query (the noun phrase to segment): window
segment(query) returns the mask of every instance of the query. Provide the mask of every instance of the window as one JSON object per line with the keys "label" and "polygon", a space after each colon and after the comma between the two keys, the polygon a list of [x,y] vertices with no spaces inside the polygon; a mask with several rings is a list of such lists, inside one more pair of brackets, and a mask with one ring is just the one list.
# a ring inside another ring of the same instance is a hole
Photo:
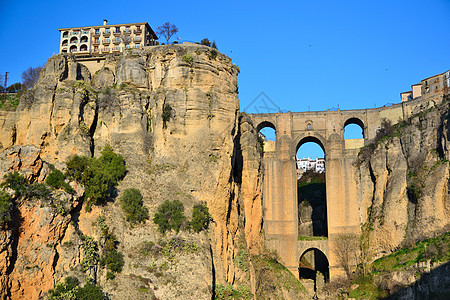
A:
{"label": "window", "polygon": [[78,35],[79,33],[79,31],[75,31],[74,30],[73,35]]}
{"label": "window", "polygon": [[126,27],[126,32],[129,33],[130,31],[130,27]]}
{"label": "window", "polygon": [[126,46],[125,44],[125,49],[129,49],[130,47],[128,43]]}
{"label": "window", "polygon": [[66,40],[65,39],[62,43],[62,46],[67,46],[68,45],[68,41]]}
{"label": "window", "polygon": [[63,38],[69,37],[68,36],[68,32],[67,31],[63,33]]}
{"label": "window", "polygon": [[108,28],[106,28],[105,31],[106,34],[109,34],[110,33],[110,29]]}
{"label": "window", "polygon": [[94,43],[99,43],[99,38],[95,38]]}
{"label": "window", "polygon": [[120,42],[120,38],[118,37],[116,37],[115,40],[115,42]]}
{"label": "window", "polygon": [[100,30],[99,29],[95,29],[95,34],[99,34],[100,32]]}
{"label": "window", "polygon": [[109,51],[109,46],[105,46],[104,49],[104,51]]}
{"label": "window", "polygon": [[119,51],[120,50],[119,45],[115,45],[115,48],[113,48],[117,51]]}
{"label": "window", "polygon": [[94,51],[97,52],[98,52],[98,46],[94,46]]}
{"label": "window", "polygon": [[140,48],[140,44],[136,44],[136,48]]}
{"label": "window", "polygon": [[311,124],[308,123],[307,126],[307,130],[311,130]]}
{"label": "window", "polygon": [[83,30],[82,33],[85,34],[89,34],[89,31],[87,30]]}
{"label": "window", "polygon": [[121,33],[120,28],[116,28],[115,31],[116,33],[120,33],[120,31]]}
{"label": "window", "polygon": [[104,41],[104,43],[110,43],[110,39],[109,38],[105,38]]}
{"label": "window", "polygon": [[139,35],[137,35],[135,39],[137,41],[141,41],[141,36]]}

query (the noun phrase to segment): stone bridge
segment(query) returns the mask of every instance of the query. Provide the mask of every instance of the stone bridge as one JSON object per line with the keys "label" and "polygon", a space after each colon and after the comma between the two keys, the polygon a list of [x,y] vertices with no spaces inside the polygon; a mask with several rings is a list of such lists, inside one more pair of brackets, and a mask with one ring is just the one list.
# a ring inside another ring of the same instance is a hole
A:
{"label": "stone bridge", "polygon": [[[265,127],[273,128],[276,133],[275,143],[266,143],[264,148],[263,167],[263,184],[264,230],[266,245],[269,249],[277,251],[282,263],[295,275],[299,278],[299,261],[306,251],[317,249],[326,256],[329,266],[329,279],[343,274],[343,270],[340,266],[336,252],[336,242],[341,234],[352,234],[359,235],[361,228],[357,195],[358,191],[355,179],[356,169],[355,162],[361,147],[374,137],[384,118],[390,121],[394,124],[407,118],[417,110],[436,104],[432,100],[417,99],[386,107],[357,110],[344,110],[308,112],[299,112],[256,114],[249,115],[258,131]],[[300,146],[307,142],[315,142],[322,148],[325,154],[326,172],[326,199],[328,238],[321,240],[298,240],[298,208],[296,154]],[[344,128],[349,124],[357,124],[363,129],[363,139],[344,139]]]}

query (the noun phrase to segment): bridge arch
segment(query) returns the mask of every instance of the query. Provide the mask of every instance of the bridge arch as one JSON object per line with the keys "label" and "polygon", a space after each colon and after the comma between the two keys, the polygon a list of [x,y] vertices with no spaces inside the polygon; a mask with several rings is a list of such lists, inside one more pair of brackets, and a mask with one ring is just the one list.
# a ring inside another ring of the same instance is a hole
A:
{"label": "bridge arch", "polygon": [[307,249],[302,252],[299,258],[299,265],[298,269],[299,273],[299,279],[313,279],[315,282],[316,278],[317,272],[321,272],[323,274],[325,282],[328,282],[330,278],[329,269],[329,262],[328,258],[324,252],[318,248],[312,247]]}
{"label": "bridge arch", "polygon": [[366,137],[365,136],[365,129],[364,122],[360,119],[356,117],[352,117],[350,118],[349,118],[345,121],[343,126],[342,128],[344,132],[344,138],[345,136],[345,131],[347,126],[352,124],[356,125],[360,127],[362,132],[362,138]]}
{"label": "bridge arch", "polygon": [[276,131],[276,127],[275,126],[272,122],[268,121],[263,121],[259,123],[256,128],[258,132],[262,129],[267,127],[271,128]]}
{"label": "bridge arch", "polygon": [[308,142],[312,142],[318,144],[322,149],[324,153],[324,155],[326,155],[325,144],[325,139],[319,134],[315,134],[313,135],[309,135],[305,136],[303,135],[297,138],[296,140],[296,144],[295,153],[297,153],[297,152],[302,145]]}

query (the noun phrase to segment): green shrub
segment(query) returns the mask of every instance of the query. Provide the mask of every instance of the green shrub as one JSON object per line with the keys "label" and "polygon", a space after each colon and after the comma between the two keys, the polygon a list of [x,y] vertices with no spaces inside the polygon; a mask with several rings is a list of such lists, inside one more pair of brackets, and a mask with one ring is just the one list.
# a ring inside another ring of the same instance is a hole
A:
{"label": "green shrub", "polygon": [[164,104],[163,107],[162,115],[163,123],[163,129],[166,129],[167,127],[167,123],[170,119],[172,115],[172,107],[168,104]]}
{"label": "green shrub", "polygon": [[131,189],[126,189],[120,199],[121,206],[126,215],[126,219],[132,223],[143,222],[149,217],[147,208],[143,206],[142,196],[139,190],[134,188],[129,188]]}
{"label": "green shrub", "polygon": [[158,225],[158,229],[163,235],[167,231],[173,229],[178,233],[182,224],[185,220],[184,211],[184,207],[182,203],[178,200],[171,201],[167,200],[159,206],[157,211],[155,214],[153,219],[154,223]]}
{"label": "green shrub", "polygon": [[16,172],[12,172],[14,173],[8,173],[4,175],[4,181],[5,182],[1,183],[1,187],[6,188],[10,188],[15,191],[15,196],[18,198],[25,196],[29,183],[27,179],[23,176]]}
{"label": "green shrub", "polygon": [[9,173],[4,176],[4,182],[0,186],[4,188],[10,188],[14,190],[17,198],[23,197],[28,199],[39,198],[47,198],[50,194],[49,190],[45,184],[35,182],[35,183],[30,184],[28,179],[16,172],[12,173]]}
{"label": "green shrub", "polygon": [[122,270],[124,263],[124,261],[123,254],[114,249],[107,251],[105,255],[102,258],[99,265],[106,266],[111,272],[116,273],[120,273]]}
{"label": "green shrub", "polygon": [[101,300],[105,299],[105,295],[102,290],[101,286],[89,281],[82,287],[79,286],[79,282],[77,278],[69,276],[65,278],[64,282],[59,282],[56,284],[54,289],[49,290],[48,295],[49,293],[48,299],[51,300]]}
{"label": "green shrub", "polygon": [[83,271],[87,271],[88,270],[96,265],[98,261],[97,244],[93,238],[89,236],[84,236],[82,237],[83,243],[84,257],[82,261],[81,262],[81,266]]}
{"label": "green shrub", "polygon": [[66,177],[61,171],[57,169],[53,169],[53,170],[47,177],[45,183],[49,186],[53,188],[58,189],[62,188],[68,193],[72,194],[74,191],[70,185],[66,182],[65,181]]}
{"label": "green shrub", "polygon": [[188,65],[192,67],[194,58],[193,57],[191,54],[186,54],[182,56],[182,60],[188,64]]}
{"label": "green shrub", "polygon": [[209,223],[211,220],[211,216],[209,213],[208,207],[206,205],[202,204],[196,204],[198,205],[194,205],[192,215],[192,220],[190,223],[191,228],[197,233],[208,227]]}
{"label": "green shrub", "polygon": [[110,198],[119,180],[123,179],[126,173],[126,167],[122,156],[113,152],[111,148],[108,146],[103,149],[99,158],[87,158],[89,157],[74,155],[67,163],[67,171],[66,175],[84,185],[85,189],[85,195],[88,200],[86,208],[89,211],[92,204],[104,203]]}
{"label": "green shrub", "polygon": [[12,201],[11,197],[8,193],[4,191],[0,191],[0,227],[3,227],[6,223],[11,221],[11,217]]}
{"label": "green shrub", "polygon": [[214,49],[212,49],[210,53],[211,53],[211,58],[215,60],[217,58],[218,52]]}
{"label": "green shrub", "polygon": [[200,43],[202,44],[200,45],[204,45],[209,47],[210,45],[211,47],[211,43],[208,38],[203,38],[205,39],[202,39]]}

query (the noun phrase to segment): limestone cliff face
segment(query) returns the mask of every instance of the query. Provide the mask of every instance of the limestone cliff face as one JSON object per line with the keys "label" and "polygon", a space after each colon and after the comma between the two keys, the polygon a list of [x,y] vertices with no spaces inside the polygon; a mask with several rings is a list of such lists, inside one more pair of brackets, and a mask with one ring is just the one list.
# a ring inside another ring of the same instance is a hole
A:
{"label": "limestone cliff face", "polygon": [[[64,168],[64,162],[74,154],[98,156],[103,147],[110,145],[114,151],[123,155],[129,172],[118,187],[119,195],[124,188],[134,187],[140,189],[151,216],[161,202],[178,199],[184,203],[186,216],[190,216],[193,204],[206,202],[214,221],[208,234],[184,234],[184,239],[194,241],[200,246],[197,257],[185,258],[186,262],[172,267],[168,272],[170,279],[160,285],[146,264],[152,264],[136,254],[143,241],[156,241],[161,238],[151,220],[134,228],[127,225],[118,203],[112,203],[102,207],[96,207],[89,213],[72,206],[68,220],[44,214],[46,219],[38,229],[33,227],[34,215],[44,212],[38,207],[19,208],[25,220],[20,230],[24,230],[23,235],[2,238],[4,248],[13,247],[9,241],[16,241],[15,251],[22,250],[21,256],[31,255],[33,260],[41,260],[29,246],[20,246],[26,240],[30,243],[51,240],[52,247],[58,254],[47,270],[44,266],[35,268],[43,275],[23,285],[24,277],[15,271],[26,266],[18,259],[12,267],[0,266],[11,269],[3,279],[3,290],[15,300],[26,294],[35,299],[46,292],[57,281],[69,275],[82,276],[77,267],[84,254],[76,231],[80,229],[83,234],[100,238],[92,224],[100,214],[118,238],[119,248],[125,255],[125,270],[112,282],[106,281],[105,274],[98,271],[88,275],[97,279],[114,298],[130,297],[130,290],[139,297],[138,278],[144,278],[150,294],[161,299],[186,298],[210,299],[213,285],[217,282],[234,282],[236,277],[243,276],[233,262],[240,247],[248,248],[250,252],[257,253],[262,245],[260,234],[262,221],[260,167],[260,155],[257,149],[256,133],[247,119],[239,117],[237,70],[226,55],[211,55],[211,48],[190,44],[131,49],[120,55],[106,57],[99,71],[92,74],[86,66],[70,57],[58,55],[49,59],[35,88],[24,96],[16,112],[0,112],[0,146],[7,154],[14,145],[35,145],[39,151],[39,158],[60,168]],[[44,228],[59,226],[54,237],[36,238],[38,232]],[[44,256],[50,261],[53,254]],[[70,218],[76,226],[69,225]]]}
{"label": "limestone cliff face", "polygon": [[448,187],[449,177],[449,162],[450,154],[448,146],[449,136],[449,121],[448,100],[438,106],[427,109],[419,110],[406,122],[398,124],[390,136],[381,140],[373,152],[359,168],[356,175],[359,192],[358,198],[360,205],[360,218],[363,230],[364,249],[369,259],[375,259],[413,241],[429,237],[449,229],[450,212],[449,191]]}

